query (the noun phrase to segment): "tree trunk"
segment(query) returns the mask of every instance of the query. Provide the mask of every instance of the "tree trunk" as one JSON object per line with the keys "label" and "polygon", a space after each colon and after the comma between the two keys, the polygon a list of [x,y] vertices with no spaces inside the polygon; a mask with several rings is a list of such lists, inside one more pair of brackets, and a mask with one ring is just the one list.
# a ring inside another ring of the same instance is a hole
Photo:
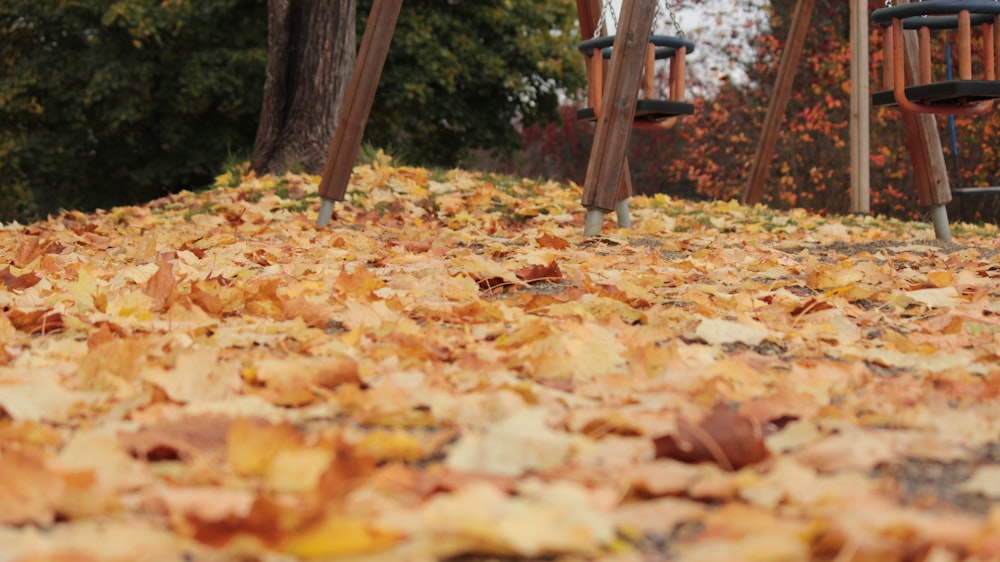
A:
{"label": "tree trunk", "polygon": [[258,174],[283,172],[296,168],[315,175],[321,172],[337,121],[337,117],[353,67],[356,54],[355,27],[355,0],[268,0],[268,62],[263,104],[251,166]]}

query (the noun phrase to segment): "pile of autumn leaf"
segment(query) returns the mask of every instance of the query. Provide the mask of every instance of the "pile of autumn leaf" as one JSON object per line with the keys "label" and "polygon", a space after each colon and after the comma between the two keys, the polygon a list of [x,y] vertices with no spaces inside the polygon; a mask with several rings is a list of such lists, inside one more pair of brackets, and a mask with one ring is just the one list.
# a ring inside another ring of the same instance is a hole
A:
{"label": "pile of autumn leaf", "polygon": [[330,228],[316,229],[317,177],[222,177],[218,188],[94,214],[70,212],[41,223],[0,228],[0,561],[363,560],[519,559],[728,561],[733,560],[1000,560],[1000,409],[1000,246],[995,229],[961,225],[954,245],[938,245],[927,225],[672,200],[666,196],[634,199],[631,232],[606,224],[603,238],[583,238],[578,186],[375,164],[358,167]]}

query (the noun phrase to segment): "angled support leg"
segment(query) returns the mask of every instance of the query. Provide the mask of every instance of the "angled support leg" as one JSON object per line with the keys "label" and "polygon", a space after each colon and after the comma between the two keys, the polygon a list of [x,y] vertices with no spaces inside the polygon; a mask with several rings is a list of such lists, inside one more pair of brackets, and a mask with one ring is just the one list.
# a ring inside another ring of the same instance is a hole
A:
{"label": "angled support leg", "polygon": [[328,225],[331,219],[335,201],[343,200],[360,146],[365,128],[402,4],[402,0],[374,0],[342,107],[339,112],[338,123],[323,172],[319,192],[323,200],[316,225],[322,227]]}
{"label": "angled support leg", "polygon": [[[588,39],[593,35],[605,34],[605,29],[598,30],[597,26],[600,19],[601,5],[600,0],[576,0],[581,34],[584,39]],[[632,194],[632,187],[627,158],[623,166],[615,208],[619,228],[631,228],[631,223],[628,203],[628,199]],[[590,220],[596,222],[593,226],[585,228],[585,231],[595,230],[599,233],[603,219],[603,211],[597,209]]]}
{"label": "angled support leg", "polygon": [[[920,114],[902,111],[905,138],[910,156],[918,193],[918,204],[929,209],[931,220],[934,228],[936,239],[950,243],[952,239],[946,205],[952,200],[951,189],[935,116],[931,114]],[[904,36],[906,56],[906,72],[908,76],[917,76],[919,66],[917,38],[915,32],[905,32]],[[908,1],[899,0],[900,6]]]}
{"label": "angled support leg", "polygon": [[625,0],[613,48],[609,75],[602,103],[603,110],[598,121],[584,188],[583,204],[588,210],[584,234],[588,236],[599,235],[604,212],[614,210],[618,202],[627,149],[636,107],[646,51],[656,6],[657,0]]}
{"label": "angled support leg", "polygon": [[772,158],[777,142],[785,112],[790,97],[796,71],[810,25],[815,0],[798,0],[793,13],[790,30],[781,57],[773,94],[769,104],[762,130],[761,137],[752,163],[751,174],[742,199],[743,204],[753,205],[758,203],[763,192],[763,188],[769,172]]}
{"label": "angled support leg", "polygon": [[618,228],[631,229],[631,222],[629,206],[629,198],[632,194],[632,187],[627,157],[623,164],[621,180],[619,184],[618,199],[615,208]]}

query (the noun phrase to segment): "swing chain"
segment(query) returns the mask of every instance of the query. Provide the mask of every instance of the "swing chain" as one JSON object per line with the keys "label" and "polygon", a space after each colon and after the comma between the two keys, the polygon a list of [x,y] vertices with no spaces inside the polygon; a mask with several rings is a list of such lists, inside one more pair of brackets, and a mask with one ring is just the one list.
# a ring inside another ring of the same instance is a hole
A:
{"label": "swing chain", "polygon": [[[602,31],[606,23],[606,16],[610,13],[612,20],[617,23],[618,18],[611,0],[605,0],[604,5],[594,31],[593,39],[601,36]],[[670,0],[664,0],[670,20],[675,30],[678,37],[685,38],[685,32],[681,27],[678,19],[670,4]],[[656,5],[656,10],[654,14],[654,22],[658,20],[660,16],[660,5],[658,1]],[[892,0],[886,0],[887,6]]]}
{"label": "swing chain", "polygon": [[[664,4],[666,5],[669,17],[678,37],[685,38],[685,33],[681,27],[675,12],[672,8],[670,4],[671,0],[664,0]],[[657,9],[656,16],[653,20],[658,19],[659,15],[659,3],[657,3]]]}
{"label": "swing chain", "polygon": [[601,11],[600,17],[595,27],[593,38],[597,38],[601,36],[603,30],[606,24],[606,15],[610,13],[613,22],[617,23],[618,19],[614,9],[614,7],[610,0],[605,0],[603,8]]}

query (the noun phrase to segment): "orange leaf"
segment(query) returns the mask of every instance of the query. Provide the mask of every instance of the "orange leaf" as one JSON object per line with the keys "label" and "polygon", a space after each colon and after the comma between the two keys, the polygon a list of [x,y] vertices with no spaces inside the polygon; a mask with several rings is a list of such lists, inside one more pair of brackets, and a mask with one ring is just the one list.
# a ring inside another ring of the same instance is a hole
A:
{"label": "orange leaf", "polygon": [[535,239],[536,242],[540,247],[561,250],[569,248],[571,245],[568,241],[560,237],[546,233]]}
{"label": "orange leaf", "polygon": [[537,281],[550,280],[558,280],[563,278],[562,272],[554,261],[546,265],[537,265],[523,268],[514,272],[518,278],[529,283]]}
{"label": "orange leaf", "polygon": [[63,480],[48,470],[43,459],[27,452],[16,450],[0,450],[0,524],[18,524],[33,523],[41,525],[51,524],[55,516],[54,507],[64,488]]}
{"label": "orange leaf", "polygon": [[7,312],[6,314],[11,323],[17,330],[30,334],[49,334],[64,330],[66,327],[62,315],[49,309],[40,309],[26,312],[14,309]]}

